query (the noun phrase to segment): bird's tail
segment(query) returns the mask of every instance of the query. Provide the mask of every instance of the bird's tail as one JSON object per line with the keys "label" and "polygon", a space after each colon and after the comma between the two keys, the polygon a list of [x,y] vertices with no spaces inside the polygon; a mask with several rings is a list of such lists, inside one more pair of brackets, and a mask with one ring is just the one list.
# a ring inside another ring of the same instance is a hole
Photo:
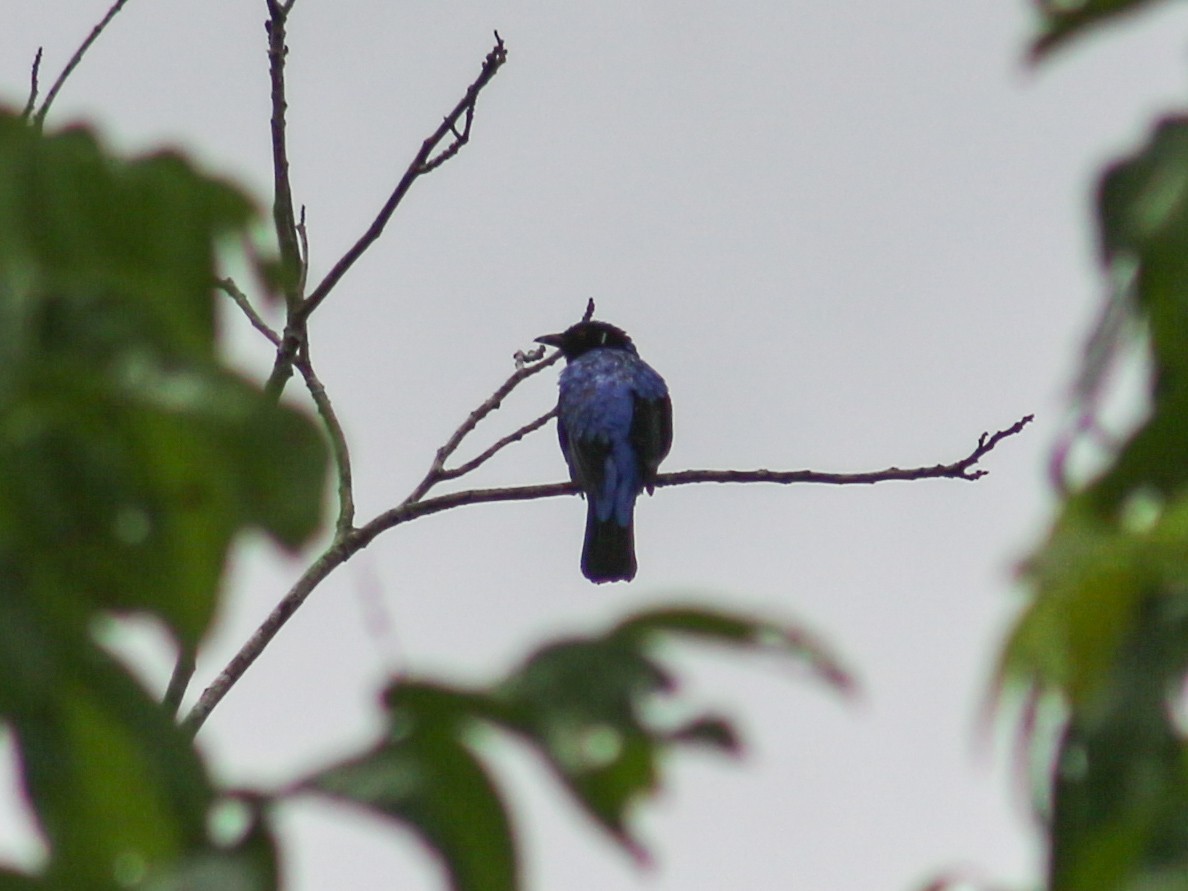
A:
{"label": "bird's tail", "polygon": [[633,523],[629,521],[626,526],[620,525],[613,516],[601,521],[597,517],[593,499],[588,499],[586,529],[581,564],[583,575],[592,582],[629,581],[636,575],[637,564],[634,547]]}

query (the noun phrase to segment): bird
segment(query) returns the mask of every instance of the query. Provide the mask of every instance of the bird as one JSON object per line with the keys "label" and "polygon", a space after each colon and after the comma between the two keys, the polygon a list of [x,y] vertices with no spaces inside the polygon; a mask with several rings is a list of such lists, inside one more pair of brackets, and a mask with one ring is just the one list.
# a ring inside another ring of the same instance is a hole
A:
{"label": "bird", "polygon": [[538,337],[535,342],[558,348],[567,361],[558,381],[557,427],[559,443],[571,477],[587,498],[587,516],[581,562],[582,575],[594,583],[632,580],[637,572],[633,525],[635,501],[642,490],[653,491],[659,466],[672,447],[672,405],[665,379],[640,358],[632,339],[621,329],[603,321],[583,320],[562,332]]}

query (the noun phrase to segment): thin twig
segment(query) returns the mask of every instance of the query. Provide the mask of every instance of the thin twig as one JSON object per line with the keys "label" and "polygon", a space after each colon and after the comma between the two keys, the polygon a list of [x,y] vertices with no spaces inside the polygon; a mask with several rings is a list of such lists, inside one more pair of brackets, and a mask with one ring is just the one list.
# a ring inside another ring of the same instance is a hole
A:
{"label": "thin twig", "polygon": [[956,465],[962,472],[961,478],[974,480],[986,475],[989,471],[981,470],[972,470],[973,466],[985,455],[993,449],[1001,440],[1018,434],[1029,424],[1034,421],[1034,415],[1029,414],[1023,417],[1010,427],[996,432],[992,434],[984,432],[980,437],[977,446],[966,459]]}
{"label": "thin twig", "polygon": [[220,279],[216,281],[217,286],[232,299],[243,312],[253,327],[259,331],[272,343],[279,346],[281,339],[280,335],[265,322],[252,305],[246,295],[230,277]]}
{"label": "thin twig", "polygon": [[285,79],[285,65],[288,49],[286,45],[286,27],[289,8],[274,0],[266,0],[269,16],[265,26],[268,37],[268,54],[271,89],[271,116],[270,123],[273,163],[274,196],[273,203],[273,219],[285,278],[284,283],[286,303],[292,313],[299,306],[303,296],[299,290],[302,258],[294,212],[287,147],[286,122],[287,105]]}
{"label": "thin twig", "polygon": [[283,336],[279,342],[272,372],[265,386],[266,394],[278,400],[292,372],[293,361],[307,338],[305,322],[297,316],[304,299],[304,285],[307,271],[303,267],[308,255],[300,247],[300,233],[295,222],[287,145],[285,65],[288,49],[286,43],[287,17],[292,8],[293,2],[282,3],[277,0],[266,0],[269,17],[266,23],[272,108],[270,121],[274,182],[273,217],[283,273],[287,320]]}
{"label": "thin twig", "polygon": [[[389,529],[422,517],[470,504],[534,500],[577,493],[579,489],[573,482],[539,485],[467,490],[419,500],[406,499],[402,504],[379,515],[364,525],[341,536],[312,564],[202,695],[183,724],[192,732],[196,732],[214,708],[312,592],[332,571]],[[1010,427],[992,434],[983,433],[969,455],[955,462],[907,469],[893,467],[878,471],[846,474],[809,471],[772,471],[692,470],[658,475],[655,486],[662,487],[707,482],[732,483],[804,483],[848,485],[935,478],[977,480],[986,473],[974,466],[1003,440],[1020,432],[1033,418],[1030,414]]]}
{"label": "thin twig", "polygon": [[451,143],[437,155],[426,159],[418,170],[419,174],[428,173],[442,165],[457,154],[464,145],[468,143],[475,110],[474,105],[470,104],[466,109],[463,131],[459,132],[456,127],[456,121],[451,122],[447,119],[450,131],[455,137]]}
{"label": "thin twig", "polygon": [[[400,180],[367,229],[343,255],[314,289],[291,314],[285,337],[277,353],[267,387],[270,393],[279,394],[291,374],[292,363],[305,336],[305,322],[330,293],[346,273],[382,234],[393,214],[416,180],[447,159],[439,155],[429,167],[434,152],[448,134],[455,133],[457,141],[469,138],[470,124],[479,95],[506,61],[507,55],[503,41],[496,32],[496,45],[486,56],[478,78],[469,86],[462,98],[433,133],[425,139]],[[457,123],[464,114],[468,120],[461,134],[457,133]],[[460,144],[444,150],[452,157],[461,148]],[[276,106],[275,83],[274,76],[274,111]],[[278,0],[269,0],[270,9]],[[274,166],[282,162],[274,156]]]}
{"label": "thin twig", "polygon": [[128,0],[115,0],[103,18],[94,28],[76,51],[51,87],[45,99],[40,108],[33,117],[33,123],[36,129],[40,130],[51,105],[67,79],[81,61],[87,51],[123,7]]}
{"label": "thin twig", "polygon": [[308,341],[302,347],[294,361],[295,366],[303,378],[325,428],[329,439],[337,477],[337,490],[339,506],[336,524],[336,540],[351,530],[354,519],[353,487],[350,455],[345,435],[324,386],[314,371],[309,354]]}
{"label": "thin twig", "polygon": [[[426,165],[435,149],[449,133],[454,132],[457,122],[463,114],[472,115],[479,95],[506,61],[507,54],[503,41],[496,32],[496,45],[486,56],[478,77],[468,88],[462,98],[433,133],[423,143],[399,182],[368,228],[327,274],[306,299],[300,311],[301,317],[307,317],[316,309],[347,271],[380,236],[394,212],[417,178],[427,172]],[[469,123],[463,132],[469,133]]]}
{"label": "thin twig", "polygon": [[306,223],[306,206],[302,204],[299,218],[296,227],[299,243],[300,269],[297,286],[298,295],[304,295],[307,283],[310,258],[308,234]]}
{"label": "thin twig", "polygon": [[355,552],[347,549],[346,539],[331,545],[306,571],[216,678],[204,691],[182,723],[182,727],[192,734],[197,733],[213,709],[263,651],[271,640],[318,584],[335,568]]}
{"label": "thin twig", "polygon": [[441,468],[436,477],[439,482],[458,478],[471,472],[483,464],[504,448],[519,441],[554,418],[558,412],[555,408],[498,440],[477,456],[462,464],[452,468]]}
{"label": "thin twig", "polygon": [[36,102],[39,90],[39,76],[40,66],[43,55],[43,47],[38,47],[31,67],[30,82],[30,93],[26,104],[22,112],[21,117],[22,122],[27,122],[35,110]]}
{"label": "thin twig", "polygon": [[1027,415],[1008,428],[992,433],[982,433],[974,450],[966,457],[953,463],[903,469],[895,467],[865,473],[829,473],[805,470],[795,471],[770,471],[765,469],[746,471],[720,470],[691,470],[661,474],[657,478],[655,486],[659,487],[699,483],[747,483],[860,485],[891,481],[910,481],[928,479],[955,479],[974,481],[986,475],[988,471],[976,467],[979,461],[1004,439],[1018,434],[1035,419],[1033,415]]}
{"label": "thin twig", "polygon": [[195,671],[196,667],[196,658],[195,651],[188,646],[183,646],[179,654],[168,686],[162,704],[168,716],[172,718],[177,714],[182,700]]}
{"label": "thin twig", "polygon": [[405,500],[405,504],[418,501],[437,483],[447,478],[455,478],[461,474],[455,473],[447,477],[444,465],[446,460],[456,451],[465,437],[490,413],[500,407],[503,400],[523,381],[557,362],[562,355],[559,351],[543,361],[519,368],[486,400],[476,408],[437,451],[431,466],[426,475]]}

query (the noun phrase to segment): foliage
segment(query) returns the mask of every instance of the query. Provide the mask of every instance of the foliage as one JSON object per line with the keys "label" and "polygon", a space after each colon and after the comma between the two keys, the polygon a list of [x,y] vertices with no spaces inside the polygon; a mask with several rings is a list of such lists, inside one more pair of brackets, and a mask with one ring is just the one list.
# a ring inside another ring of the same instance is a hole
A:
{"label": "foliage", "polygon": [[[658,639],[680,635],[759,651],[775,647],[807,661],[828,683],[844,689],[848,679],[827,654],[801,632],[749,618],[676,607],[632,616],[602,636],[549,643],[503,680],[476,690],[423,681],[394,681],[384,697],[389,730],[368,749],[273,793],[218,789],[186,732],[96,640],[96,628],[130,612],[156,617],[177,642],[182,665],[201,643],[218,606],[228,546],[241,530],[258,527],[288,549],[302,546],[322,526],[328,437],[341,435],[321,389],[312,387],[325,428],[229,369],[217,353],[214,299],[220,249],[247,237],[256,215],[248,198],[172,153],[131,160],[112,157],[86,129],[46,136],[16,115],[0,114],[0,719],[16,741],[26,796],[47,843],[48,859],[36,876],[0,868],[0,890],[48,888],[269,891],[278,887],[279,867],[269,808],[292,795],[314,794],[376,810],[411,828],[442,856],[454,889],[493,891],[518,887],[517,853],[507,811],[479,751],[483,728],[510,732],[533,748],[592,817],[632,851],[629,808],[657,787],[660,763],[673,748],[698,744],[733,752],[737,739],[728,721],[687,704],[654,652]],[[667,698],[692,716],[674,725],[659,719],[656,704]],[[314,381],[305,352],[292,359]],[[277,277],[264,263],[261,280]]]}
{"label": "foliage", "polygon": [[367,754],[331,767],[306,781],[304,788],[352,802],[409,822],[445,859],[455,888],[471,891],[507,891],[517,887],[515,854],[506,812],[474,749],[484,727],[506,730],[526,742],[549,767],[588,814],[634,855],[645,856],[639,842],[632,837],[628,820],[633,804],[658,788],[658,764],[671,748],[704,744],[728,753],[736,752],[739,744],[728,720],[705,712],[674,723],[662,715],[691,713],[670,672],[649,652],[660,638],[679,635],[753,649],[777,648],[809,661],[821,677],[843,692],[850,686],[848,676],[820,646],[796,631],[747,618],[694,609],[666,608],[633,615],[602,636],[553,642],[541,648],[509,676],[485,689],[465,689],[412,680],[395,681],[384,696],[389,717],[389,735]]}
{"label": "foliage", "polygon": [[1052,49],[1070,39],[1079,36],[1094,26],[1112,19],[1117,16],[1130,13],[1146,6],[1155,4],[1155,0],[1073,0],[1032,0],[1039,12],[1041,22],[1038,36],[1033,45],[1033,55],[1038,58],[1044,56]]}
{"label": "foliage", "polygon": [[52,852],[44,877],[51,886],[102,888],[117,880],[125,884],[206,846],[205,813],[216,794],[192,746],[161,708],[94,642],[93,629],[102,616],[133,611],[157,616],[184,648],[197,645],[216,610],[221,569],[234,534],[257,526],[292,548],[308,538],[320,520],[325,461],[320,435],[308,419],[265,398],[260,388],[232,373],[217,359],[211,286],[218,242],[246,231],[254,212],[240,191],[200,174],[175,154],[123,161],[110,157],[83,129],[43,138],[14,115],[0,118],[0,567],[0,711],[20,750],[25,788]]}
{"label": "foliage", "polygon": [[[1003,683],[1025,686],[1038,701],[1055,695],[1066,715],[1053,758],[1050,789],[1039,790],[1050,832],[1049,887],[1057,891],[1188,887],[1188,758],[1182,717],[1188,642],[1188,117],[1172,116],[1157,122],[1144,145],[1103,172],[1098,193],[1097,214],[1102,260],[1113,286],[1082,371],[1076,428],[1084,433],[1097,427],[1092,411],[1109,379],[1106,369],[1133,337],[1140,337],[1149,357],[1148,416],[1112,453],[1103,472],[1069,491],[1046,540],[1027,563],[1023,575],[1034,596],[1007,643],[1003,658]],[[1043,5],[1044,27],[1038,49],[1078,36],[1101,18],[1135,10],[1144,3],[1133,1]]]}

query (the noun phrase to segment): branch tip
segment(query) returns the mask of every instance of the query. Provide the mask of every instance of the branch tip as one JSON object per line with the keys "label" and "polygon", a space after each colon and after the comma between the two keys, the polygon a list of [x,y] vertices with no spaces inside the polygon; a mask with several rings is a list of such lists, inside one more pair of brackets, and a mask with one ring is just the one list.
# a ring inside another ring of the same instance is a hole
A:
{"label": "branch tip", "polygon": [[30,79],[30,93],[26,104],[22,112],[21,117],[22,121],[27,122],[34,113],[39,89],[39,77],[40,67],[43,56],[43,47],[39,46],[36,52],[31,66]]}
{"label": "branch tip", "polygon": [[[84,40],[52,85],[41,106],[32,116],[33,125],[38,131],[42,128],[46,116],[56,97],[68,78],[82,60],[85,54],[123,7],[128,0],[114,0],[105,15]],[[39,49],[38,58],[42,54]]]}

